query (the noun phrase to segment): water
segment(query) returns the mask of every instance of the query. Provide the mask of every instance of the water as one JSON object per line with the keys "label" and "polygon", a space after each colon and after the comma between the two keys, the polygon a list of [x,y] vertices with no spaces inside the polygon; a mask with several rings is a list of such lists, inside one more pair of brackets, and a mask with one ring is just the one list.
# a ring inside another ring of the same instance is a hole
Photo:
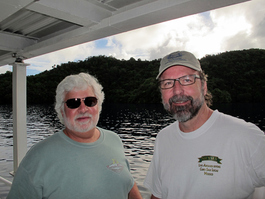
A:
{"label": "water", "polygon": [[[133,175],[144,199],[150,198],[150,194],[147,189],[143,186],[143,182],[152,157],[154,144],[156,135],[158,131],[174,121],[169,115],[167,115],[160,104],[141,105],[123,104],[112,104],[108,105],[104,104],[98,125],[103,128],[111,130],[118,133],[123,142],[126,155],[130,163],[132,175]],[[27,107],[27,142],[28,148],[63,128],[56,116],[52,105],[36,105]],[[12,106],[0,106],[0,175],[12,182],[12,177],[8,173],[13,170],[13,154],[12,148],[13,142],[12,129],[13,131]],[[264,132],[265,128],[265,114],[264,112],[265,104],[236,104],[231,105],[220,105],[213,107],[218,109],[219,111],[230,114],[234,116],[242,118],[259,126]],[[1,182],[0,183],[0,199],[5,199],[10,187]]]}

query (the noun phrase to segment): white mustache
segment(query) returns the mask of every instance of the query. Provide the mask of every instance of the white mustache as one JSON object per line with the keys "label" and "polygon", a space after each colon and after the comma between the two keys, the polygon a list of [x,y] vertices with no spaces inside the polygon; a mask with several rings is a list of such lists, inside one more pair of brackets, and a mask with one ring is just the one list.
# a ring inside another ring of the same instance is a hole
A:
{"label": "white mustache", "polygon": [[88,117],[93,118],[93,117],[90,113],[86,113],[84,114],[80,114],[76,115],[74,119],[77,119],[83,117]]}

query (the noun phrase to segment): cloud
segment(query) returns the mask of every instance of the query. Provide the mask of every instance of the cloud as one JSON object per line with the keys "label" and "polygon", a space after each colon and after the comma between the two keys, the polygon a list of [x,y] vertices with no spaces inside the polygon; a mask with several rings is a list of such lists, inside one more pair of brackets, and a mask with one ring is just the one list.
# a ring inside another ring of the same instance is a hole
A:
{"label": "cloud", "polygon": [[3,66],[1,67],[0,65],[0,74],[6,73],[8,71],[12,71],[12,66],[8,65]]}
{"label": "cloud", "polygon": [[223,43],[221,50],[222,51],[239,50],[249,48],[265,48],[264,42],[265,34],[265,1],[261,0],[253,0],[239,5],[237,5],[215,10],[211,12],[211,16],[217,27],[217,31],[224,34],[222,37]]}
{"label": "cloud", "polygon": [[265,1],[263,0],[255,0],[255,3],[249,4],[248,10],[246,12],[247,19],[252,25],[251,39],[254,47],[261,48],[265,48],[265,5]]}
{"label": "cloud", "polygon": [[30,66],[28,66],[28,69],[43,71],[51,69],[53,65],[59,65],[62,63],[66,63],[68,62],[82,60],[86,58],[91,54],[92,54],[93,50],[95,47],[94,42],[89,42],[91,43],[87,43],[80,45],[75,46],[61,50],[50,53],[33,58],[29,59],[24,62],[29,63],[30,63]]}
{"label": "cloud", "polygon": [[110,38],[115,45],[123,49],[117,56],[123,57],[126,55],[127,59],[131,57],[148,59],[149,60],[160,58],[173,51],[180,50],[185,50],[193,52],[198,58],[200,58],[208,54],[215,54],[226,51],[235,50],[239,50],[249,48],[264,48],[265,17],[264,16],[265,0],[252,0],[252,1],[226,7],[195,15],[193,15],[147,27],[114,36]]}
{"label": "cloud", "polygon": [[210,27],[205,26],[203,22],[203,15],[192,15],[192,16],[181,18],[182,19],[173,20],[155,25],[131,31],[127,33],[116,35],[110,38],[113,44],[120,46],[126,53],[127,59],[131,57],[140,58],[151,60],[159,58],[169,52],[176,50],[186,50],[194,45],[199,42],[197,38],[201,37],[209,31]]}
{"label": "cloud", "polygon": [[249,48],[264,48],[265,17],[264,16],[265,0],[252,0],[252,1],[226,7],[195,15],[193,15],[147,27],[121,34],[112,37],[113,43],[118,43],[126,53],[128,59],[130,56],[144,58],[150,60],[160,58],[173,51],[180,50],[186,50],[192,52],[199,58],[200,58],[208,54],[215,54],[226,51],[235,50],[239,50]]}

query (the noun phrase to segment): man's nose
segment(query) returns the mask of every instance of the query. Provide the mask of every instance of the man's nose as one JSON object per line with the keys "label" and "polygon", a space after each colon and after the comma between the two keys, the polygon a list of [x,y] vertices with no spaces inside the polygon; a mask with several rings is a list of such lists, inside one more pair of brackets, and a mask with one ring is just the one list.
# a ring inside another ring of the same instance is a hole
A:
{"label": "man's nose", "polygon": [[183,86],[181,85],[179,81],[176,80],[174,85],[172,89],[173,89],[174,94],[182,94],[184,90],[183,91]]}
{"label": "man's nose", "polygon": [[85,105],[84,100],[81,100],[81,105],[80,103],[79,110],[82,111],[86,111],[88,108],[89,107]]}

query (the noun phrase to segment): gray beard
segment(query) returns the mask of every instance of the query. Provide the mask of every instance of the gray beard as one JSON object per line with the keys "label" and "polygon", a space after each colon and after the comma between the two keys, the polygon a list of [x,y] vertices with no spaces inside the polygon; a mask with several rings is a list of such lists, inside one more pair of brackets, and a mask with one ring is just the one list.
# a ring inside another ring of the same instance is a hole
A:
{"label": "gray beard", "polygon": [[[177,120],[180,122],[186,122],[190,120],[195,117],[198,113],[204,102],[204,100],[203,91],[201,97],[195,100],[190,96],[176,95],[172,97],[169,99],[169,103],[163,103],[165,110],[171,114],[175,120]],[[190,103],[184,106],[177,106],[172,103],[182,102],[180,101],[190,101]]]}
{"label": "gray beard", "polygon": [[91,118],[90,121],[89,121],[86,123],[90,125],[85,128],[81,127],[83,123],[80,123],[75,121],[71,122],[67,117],[66,118],[64,113],[64,123],[65,127],[66,127],[72,131],[75,131],[81,133],[85,133],[96,127],[98,119],[97,117],[97,121],[94,121],[93,117],[92,115],[87,113],[88,114],[80,114],[75,117],[80,116],[85,116],[85,115],[90,117]]}

